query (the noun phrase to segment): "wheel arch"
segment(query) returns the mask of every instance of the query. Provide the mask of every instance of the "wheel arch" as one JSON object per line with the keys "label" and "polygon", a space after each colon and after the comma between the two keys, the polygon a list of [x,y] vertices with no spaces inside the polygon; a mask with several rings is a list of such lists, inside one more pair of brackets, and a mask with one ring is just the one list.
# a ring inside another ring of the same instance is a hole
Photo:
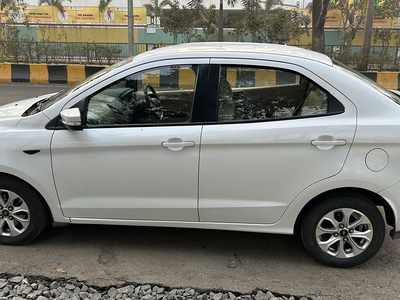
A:
{"label": "wheel arch", "polygon": [[11,178],[22,183],[27,185],[35,191],[41,200],[44,206],[49,217],[51,222],[54,224],[55,222],[53,218],[53,215],[49,205],[40,192],[32,185],[28,182],[24,180],[17,176],[10,174],[2,172],[0,172],[0,180],[1,182],[2,178]]}
{"label": "wheel arch", "polygon": [[294,233],[298,237],[301,229],[301,225],[306,215],[310,208],[324,201],[325,198],[331,195],[340,193],[343,194],[362,195],[369,199],[376,206],[383,206],[385,214],[384,218],[387,224],[395,228],[395,215],[393,210],[389,203],[381,196],[369,190],[361,188],[355,188],[347,187],[345,188],[339,188],[330,190],[322,193],[316,196],[307,203],[302,209],[298,215],[295,222]]}

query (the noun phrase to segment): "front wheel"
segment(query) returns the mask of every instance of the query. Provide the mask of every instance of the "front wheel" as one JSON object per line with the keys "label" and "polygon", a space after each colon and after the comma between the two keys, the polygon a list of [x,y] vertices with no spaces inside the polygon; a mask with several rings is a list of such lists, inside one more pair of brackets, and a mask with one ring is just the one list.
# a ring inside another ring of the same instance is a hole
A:
{"label": "front wheel", "polygon": [[48,221],[48,213],[42,199],[34,189],[25,183],[14,178],[8,177],[0,177],[0,244],[17,245],[26,244],[37,236],[45,227]]}
{"label": "front wheel", "polygon": [[361,195],[354,195],[336,194],[325,199],[309,211],[303,221],[301,231],[301,236],[304,244],[308,252],[315,258],[325,264],[336,267],[351,267],[359,265],[367,261],[377,253],[383,243],[385,232],[385,224],[381,214],[375,205],[368,199]]}

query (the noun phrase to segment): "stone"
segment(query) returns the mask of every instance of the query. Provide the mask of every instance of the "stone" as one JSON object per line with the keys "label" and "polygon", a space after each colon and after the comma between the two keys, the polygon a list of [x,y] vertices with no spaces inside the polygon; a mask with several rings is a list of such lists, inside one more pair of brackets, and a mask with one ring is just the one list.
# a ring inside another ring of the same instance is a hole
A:
{"label": "stone", "polygon": [[144,291],[151,290],[151,285],[143,285],[142,287],[141,285],[141,290]]}
{"label": "stone", "polygon": [[74,290],[75,288],[75,286],[71,284],[68,284],[64,287],[69,290]]}
{"label": "stone", "polygon": [[96,293],[92,294],[90,299],[93,300],[100,300],[102,298],[102,294],[100,293]]}
{"label": "stone", "polygon": [[27,299],[33,300],[37,298],[38,297],[35,293],[31,293],[27,295],[26,298]]}
{"label": "stone", "polygon": [[108,296],[112,298],[115,298],[118,294],[118,290],[117,292],[116,288],[113,287],[109,289],[107,293]]}
{"label": "stone", "polygon": [[254,298],[256,299],[254,300],[268,300],[269,298],[264,292],[260,291],[258,291]]}
{"label": "stone", "polygon": [[153,296],[148,294],[144,296],[139,300],[152,300],[153,298]]}
{"label": "stone", "polygon": [[223,295],[222,293],[215,293],[211,292],[210,294],[210,298],[213,300],[221,300]]}
{"label": "stone", "polygon": [[118,293],[124,294],[128,294],[133,292],[134,290],[132,286],[127,286],[125,287],[124,287],[117,289]]}
{"label": "stone", "polygon": [[43,291],[43,294],[42,295],[47,298],[49,298],[53,295],[52,294],[51,292],[47,290],[48,291]]}
{"label": "stone", "polygon": [[50,289],[58,289],[60,285],[59,284],[59,283],[55,281],[50,284]]}
{"label": "stone", "polygon": [[42,284],[39,284],[38,286],[38,290],[45,291],[49,290],[49,288]]}
{"label": "stone", "polygon": [[83,285],[81,289],[81,292],[88,292],[89,290],[88,286],[87,285]]}
{"label": "stone", "polygon": [[68,299],[69,298],[69,294],[65,292],[62,292],[58,297],[58,299]]}
{"label": "stone", "polygon": [[21,282],[24,278],[23,276],[14,276],[16,277],[12,277],[9,281],[13,283],[17,283],[17,284]]}

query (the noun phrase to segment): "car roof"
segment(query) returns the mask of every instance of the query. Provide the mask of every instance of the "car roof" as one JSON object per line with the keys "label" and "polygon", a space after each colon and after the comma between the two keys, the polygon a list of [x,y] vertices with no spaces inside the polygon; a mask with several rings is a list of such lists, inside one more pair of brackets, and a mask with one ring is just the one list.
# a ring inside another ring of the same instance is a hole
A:
{"label": "car roof", "polygon": [[180,44],[156,49],[145,52],[134,57],[133,62],[136,63],[144,63],[150,61],[165,59],[182,58],[250,58],[252,57],[257,58],[274,59],[287,57],[287,59],[294,58],[316,61],[328,65],[332,66],[332,60],[327,56],[323,54],[309,50],[297,47],[284,45],[259,43],[208,42],[202,43],[194,43]]}

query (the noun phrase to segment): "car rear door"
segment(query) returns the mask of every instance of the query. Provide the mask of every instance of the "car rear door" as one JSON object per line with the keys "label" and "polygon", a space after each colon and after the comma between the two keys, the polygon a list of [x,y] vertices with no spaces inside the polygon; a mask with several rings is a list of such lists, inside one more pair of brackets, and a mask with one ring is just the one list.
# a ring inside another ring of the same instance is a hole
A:
{"label": "car rear door", "polygon": [[207,108],[210,119],[204,125],[202,134],[199,176],[199,210],[200,220],[205,222],[256,223],[264,224],[277,222],[293,199],[304,189],[316,182],[335,175],[341,171],[354,138],[356,127],[356,110],[353,104],[326,82],[305,68],[286,63],[255,61],[256,60],[215,59],[211,61],[210,73],[215,75],[209,82],[217,82],[214,87],[216,99],[209,99]]}

